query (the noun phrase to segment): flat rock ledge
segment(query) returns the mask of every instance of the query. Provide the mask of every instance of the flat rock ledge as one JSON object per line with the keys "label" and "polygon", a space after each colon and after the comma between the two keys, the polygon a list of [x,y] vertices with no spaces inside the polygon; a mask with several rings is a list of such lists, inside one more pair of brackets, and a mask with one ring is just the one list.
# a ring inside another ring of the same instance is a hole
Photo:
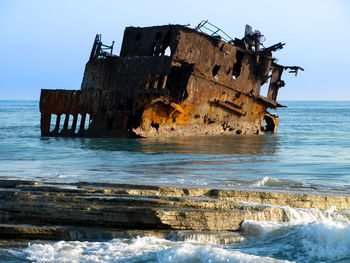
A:
{"label": "flat rock ledge", "polygon": [[95,183],[82,182],[74,183],[65,183],[17,180],[0,180],[0,238],[7,239],[75,240],[105,238],[143,236],[153,236],[167,238],[173,240],[184,240],[188,239],[207,242],[229,243],[245,240],[241,233],[241,224],[245,220],[284,222],[293,221],[298,210],[304,212],[308,209],[314,213],[322,213],[349,218],[350,197],[349,193],[341,193],[327,194],[308,191],[263,190],[242,189],[228,190],[193,188],[183,188],[160,186]]}

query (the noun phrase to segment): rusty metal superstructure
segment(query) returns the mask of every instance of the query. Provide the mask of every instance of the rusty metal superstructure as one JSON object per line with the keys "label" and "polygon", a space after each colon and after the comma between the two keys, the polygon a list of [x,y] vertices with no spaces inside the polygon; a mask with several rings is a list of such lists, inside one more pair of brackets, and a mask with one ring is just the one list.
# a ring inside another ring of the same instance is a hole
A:
{"label": "rusty metal superstructure", "polygon": [[[279,88],[284,86],[284,82],[281,78],[282,72],[287,69],[296,74],[301,67],[287,67],[277,64],[271,53],[282,48],[284,44],[280,43],[266,48],[262,47],[262,36],[259,31],[252,31],[250,26],[246,25],[245,36],[241,39],[232,39],[217,27],[204,20],[194,29],[180,25],[171,25],[147,27],[129,27],[125,29],[123,41],[119,57],[112,54],[113,46],[102,45],[100,34],[96,36],[89,60],[86,65],[81,90],[41,90],[40,104],[42,136],[103,137],[138,136],[142,137],[196,135],[239,134],[259,134],[267,131],[276,132],[278,125],[278,117],[268,112],[267,108],[274,109],[282,106],[276,101]],[[261,96],[260,91],[263,84],[269,85],[267,96]]]}

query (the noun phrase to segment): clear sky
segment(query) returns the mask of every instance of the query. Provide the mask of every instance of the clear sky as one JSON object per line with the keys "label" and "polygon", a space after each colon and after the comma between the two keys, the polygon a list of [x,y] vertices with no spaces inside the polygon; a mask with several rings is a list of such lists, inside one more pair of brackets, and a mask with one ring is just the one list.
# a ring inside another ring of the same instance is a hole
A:
{"label": "clear sky", "polygon": [[189,24],[194,28],[201,20],[206,19],[220,27],[232,37],[243,38],[245,23],[262,32],[266,38],[264,45],[268,46],[280,42],[286,43],[284,49],[274,53],[282,65],[299,65],[306,69],[296,77],[285,72],[283,78],[287,84],[280,91],[279,100],[350,100],[350,93],[348,77],[350,76],[350,0],[295,0],[291,1],[265,0],[236,1],[232,0],[222,1],[203,0],[199,1],[179,0],[171,1],[149,0],[145,1],[131,0],[127,1],[109,0],[0,0],[0,99],[39,99],[41,89],[80,89],[85,65],[88,59],[94,38],[96,33],[102,33],[102,40],[106,45],[115,40],[115,54],[119,54],[124,28],[128,26],[145,26],[169,24]]}

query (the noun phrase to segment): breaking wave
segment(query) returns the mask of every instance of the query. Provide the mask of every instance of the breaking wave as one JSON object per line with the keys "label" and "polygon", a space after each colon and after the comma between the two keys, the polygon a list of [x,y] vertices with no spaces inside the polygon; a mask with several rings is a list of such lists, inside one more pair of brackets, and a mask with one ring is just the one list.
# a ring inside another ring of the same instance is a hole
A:
{"label": "breaking wave", "polygon": [[254,180],[248,183],[248,185],[255,186],[280,186],[295,187],[299,187],[303,186],[303,183],[298,182],[289,180],[284,180],[266,176],[260,179]]}
{"label": "breaking wave", "polygon": [[[282,207],[286,215],[286,222],[260,222],[247,220],[242,223],[242,239],[227,243],[219,244],[216,239],[221,238],[219,234],[211,232],[200,232],[180,231],[175,234],[164,239],[152,237],[140,237],[128,239],[117,238],[107,241],[65,241],[31,244],[25,249],[11,251],[12,255],[20,260],[28,260],[34,262],[214,262],[335,262],[350,262],[350,224],[348,212],[321,211],[314,209],[300,209],[288,207]],[[228,235],[226,238],[233,238]]]}
{"label": "breaking wave", "polygon": [[263,257],[255,255],[251,255],[235,250],[229,250],[222,247],[205,245],[188,242],[174,242],[163,239],[146,237],[141,238],[139,237],[131,240],[114,239],[108,242],[86,242],[74,241],[66,242],[62,241],[51,244],[35,244],[28,247],[24,252],[26,259],[36,262],[165,262],[249,262],[290,262],[288,261],[275,259],[268,257]]}
{"label": "breaking wave", "polygon": [[275,258],[284,258],[292,261],[301,262],[326,262],[340,260],[350,261],[350,223],[347,217],[342,213],[335,213],[331,211],[321,211],[314,209],[296,209],[285,206],[285,210],[291,222],[280,223],[270,222],[260,222],[247,220],[242,223],[242,231],[249,237],[250,241],[241,246],[241,251],[250,254],[254,254],[267,256]]}

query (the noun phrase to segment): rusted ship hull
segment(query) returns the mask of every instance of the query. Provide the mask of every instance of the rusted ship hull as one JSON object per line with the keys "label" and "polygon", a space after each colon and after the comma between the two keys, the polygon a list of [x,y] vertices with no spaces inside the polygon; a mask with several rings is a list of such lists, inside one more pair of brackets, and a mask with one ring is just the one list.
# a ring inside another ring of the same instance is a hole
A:
{"label": "rusted ship hull", "polygon": [[[260,51],[258,47],[260,34],[247,35],[241,40],[227,42],[216,36],[210,36],[197,30],[177,25],[159,26],[160,27],[138,28],[130,27],[125,30],[120,56],[116,56],[103,51],[103,45],[98,34],[95,40],[89,61],[86,66],[81,90],[42,90],[40,100],[41,122],[41,131],[43,136],[78,136],[101,137],[138,136],[145,137],[191,135],[244,134],[259,134],[266,131],[277,132],[278,117],[267,112],[268,108],[275,109],[282,106],[276,101],[278,89],[285,84],[280,78],[285,67],[275,64],[271,52],[281,47],[281,44]],[[260,87],[266,83],[270,83],[267,97],[260,96]],[[250,46],[255,44],[255,50]]]}

